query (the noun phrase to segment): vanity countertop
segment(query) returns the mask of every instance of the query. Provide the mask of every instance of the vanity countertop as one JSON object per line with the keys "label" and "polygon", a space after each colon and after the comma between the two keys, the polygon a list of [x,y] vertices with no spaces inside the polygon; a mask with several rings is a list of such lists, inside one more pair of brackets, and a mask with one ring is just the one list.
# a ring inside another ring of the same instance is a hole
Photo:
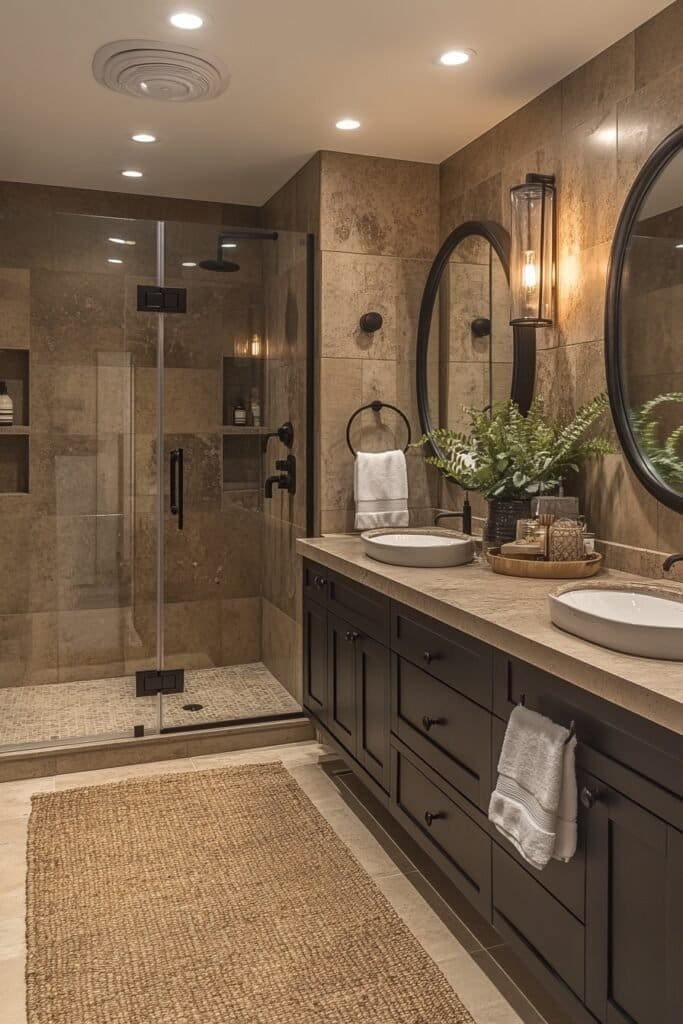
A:
{"label": "vanity countertop", "polygon": [[[380,563],[365,555],[358,535],[334,535],[297,541],[297,553],[442,622],[464,632],[640,716],[683,735],[683,663],[634,657],[599,647],[563,632],[550,622],[546,596],[567,581],[521,579],[494,574],[488,565],[478,560],[468,565],[441,569],[408,568]],[[644,582],[643,578],[607,569],[598,579],[620,582]]]}

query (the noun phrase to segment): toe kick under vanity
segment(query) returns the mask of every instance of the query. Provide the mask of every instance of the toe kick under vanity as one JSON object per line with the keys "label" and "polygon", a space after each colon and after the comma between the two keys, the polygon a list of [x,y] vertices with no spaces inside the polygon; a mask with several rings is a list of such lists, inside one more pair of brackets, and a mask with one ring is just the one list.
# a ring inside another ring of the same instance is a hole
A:
{"label": "toe kick under vanity", "polygon": [[[480,564],[445,570],[406,569],[370,562],[356,537],[330,537],[298,542],[303,561],[304,641],[304,706],[320,730],[364,784],[448,878],[524,960],[579,1024],[680,1024],[683,1019],[683,664],[635,658],[601,649],[563,633],[550,624],[545,602],[551,583],[498,578]],[[565,726],[574,723],[578,740],[579,841],[576,856],[568,863],[553,861],[541,872],[527,864],[488,821],[487,811],[507,719],[519,701]]]}

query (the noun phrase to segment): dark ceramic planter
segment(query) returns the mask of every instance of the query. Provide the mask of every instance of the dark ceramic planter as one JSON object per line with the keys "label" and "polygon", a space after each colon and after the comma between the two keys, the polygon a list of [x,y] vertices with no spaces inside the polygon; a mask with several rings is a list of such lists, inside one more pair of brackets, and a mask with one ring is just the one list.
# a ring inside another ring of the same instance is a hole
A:
{"label": "dark ceramic planter", "polygon": [[516,527],[519,519],[527,519],[531,517],[531,499],[525,500],[517,499],[513,500],[499,499],[488,500],[488,516],[485,527],[484,538],[490,545],[497,545],[516,540]]}

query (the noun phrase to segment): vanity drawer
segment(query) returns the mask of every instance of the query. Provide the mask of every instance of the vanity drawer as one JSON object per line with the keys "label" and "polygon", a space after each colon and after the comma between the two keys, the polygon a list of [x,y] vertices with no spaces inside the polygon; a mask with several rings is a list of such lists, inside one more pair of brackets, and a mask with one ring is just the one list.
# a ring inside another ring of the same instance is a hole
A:
{"label": "vanity drawer", "polygon": [[403,749],[392,746],[392,811],[399,822],[485,917],[490,921],[491,907],[491,840],[467,813],[418,766],[419,762]]}
{"label": "vanity drawer", "polygon": [[386,596],[333,572],[327,572],[327,606],[330,611],[339,616],[363,633],[388,646],[390,630],[390,601]]}
{"label": "vanity drawer", "polygon": [[[579,832],[577,850],[571,861],[567,863],[551,860],[543,870],[539,871],[525,861],[500,833],[494,831],[494,841],[539,884],[545,888],[581,921],[585,920],[585,892],[586,870],[585,841],[585,822],[581,807],[579,805]],[[497,774],[497,765],[505,732],[505,724],[493,717],[492,789],[495,785]]]}
{"label": "vanity drawer", "polygon": [[328,577],[330,573],[325,568],[305,559],[303,566],[303,595],[304,599],[312,600],[324,606],[327,602]]}
{"label": "vanity drawer", "polygon": [[502,917],[503,932],[509,930],[535,952],[546,964],[582,1000],[584,991],[584,961],[585,931],[583,925],[506,853],[494,844],[492,855],[493,879],[493,925],[498,926],[498,919]]}
{"label": "vanity drawer", "polygon": [[480,706],[400,656],[393,654],[391,730],[440,775],[473,802],[486,811],[491,791],[491,714]]}
{"label": "vanity drawer", "polygon": [[486,645],[451,628],[442,626],[433,620],[399,604],[394,604],[392,614],[392,648],[406,659],[416,664],[482,706],[491,709],[492,703],[493,650]]}

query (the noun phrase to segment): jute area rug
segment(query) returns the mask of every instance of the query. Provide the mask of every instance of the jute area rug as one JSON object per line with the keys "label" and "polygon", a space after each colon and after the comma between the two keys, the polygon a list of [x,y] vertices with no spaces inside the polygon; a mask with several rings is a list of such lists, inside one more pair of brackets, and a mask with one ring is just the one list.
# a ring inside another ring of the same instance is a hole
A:
{"label": "jute area rug", "polygon": [[438,970],[368,876],[281,764],[266,764],[159,777],[34,796],[28,836],[27,917],[27,999],[29,1024],[473,1024],[472,1018]]}

